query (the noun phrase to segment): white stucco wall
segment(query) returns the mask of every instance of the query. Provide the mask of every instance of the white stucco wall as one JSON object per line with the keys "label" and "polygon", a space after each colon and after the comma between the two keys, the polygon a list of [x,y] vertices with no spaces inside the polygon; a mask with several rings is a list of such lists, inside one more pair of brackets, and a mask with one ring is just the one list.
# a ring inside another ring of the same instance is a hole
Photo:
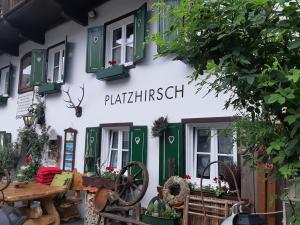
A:
{"label": "white stucco wall", "polygon": [[[182,118],[193,118],[210,117],[231,116],[235,114],[231,111],[223,111],[224,97],[216,99],[212,94],[203,98],[205,92],[197,94],[193,83],[189,85],[187,75],[191,74],[191,69],[180,61],[172,61],[168,58],[153,59],[157,47],[152,44],[147,45],[147,55],[145,61],[130,70],[130,78],[110,82],[98,81],[94,74],[85,74],[87,28],[70,21],[47,32],[45,45],[42,46],[29,41],[20,45],[20,57],[13,57],[5,55],[0,56],[0,68],[10,63],[16,68],[13,75],[12,94],[6,105],[0,107],[0,130],[11,132],[14,141],[17,136],[17,129],[23,126],[23,119],[16,120],[20,58],[25,54],[35,48],[46,48],[64,40],[66,35],[73,46],[71,57],[69,59],[66,82],[62,89],[70,88],[73,98],[81,96],[80,86],[84,83],[85,87],[85,98],[83,102],[83,116],[77,119],[73,109],[68,109],[63,99],[67,99],[63,93],[46,96],[46,123],[56,130],[59,135],[64,135],[64,129],[71,127],[78,130],[75,162],[75,166],[79,171],[83,171],[84,163],[85,131],[86,127],[97,126],[102,123],[112,123],[131,122],[135,125],[148,125],[148,166],[150,177],[149,187],[144,202],[155,196],[159,178],[159,147],[158,138],[151,137],[151,127],[154,120],[163,115],[167,115],[169,122],[180,122]],[[184,98],[138,103],[129,104],[105,105],[105,95],[115,95],[122,92],[155,89],[160,87],[165,88],[171,85],[182,85],[185,84]],[[146,1],[142,0],[114,0],[108,2],[96,9],[98,15],[96,19],[90,19],[89,27],[100,25],[134,10],[141,6]],[[152,31],[156,31],[156,24],[149,26]],[[148,9],[153,0],[148,0]]]}

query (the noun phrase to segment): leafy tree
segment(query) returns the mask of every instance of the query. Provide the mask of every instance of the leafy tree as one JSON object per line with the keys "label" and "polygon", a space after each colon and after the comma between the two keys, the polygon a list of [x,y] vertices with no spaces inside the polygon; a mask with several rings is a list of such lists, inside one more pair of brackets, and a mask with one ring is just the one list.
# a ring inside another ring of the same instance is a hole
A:
{"label": "leafy tree", "polygon": [[[160,32],[149,37],[149,41],[155,41],[160,50],[158,56],[173,55],[175,60],[180,60],[192,67],[195,71],[190,75],[191,81],[197,82],[200,91],[204,87],[217,96],[226,93],[231,94],[225,104],[225,108],[232,107],[236,110],[244,112],[244,118],[236,124],[239,134],[239,140],[246,149],[245,156],[252,159],[269,163],[276,168],[280,175],[287,179],[299,176],[300,172],[300,39],[300,5],[299,0],[181,0],[180,5],[176,8],[159,1],[153,5],[153,9],[159,11],[153,20],[163,16],[162,11],[169,12],[163,14],[172,17],[173,23],[165,36],[177,33],[177,39],[165,40]],[[300,223],[299,215],[293,218],[295,223]]]}

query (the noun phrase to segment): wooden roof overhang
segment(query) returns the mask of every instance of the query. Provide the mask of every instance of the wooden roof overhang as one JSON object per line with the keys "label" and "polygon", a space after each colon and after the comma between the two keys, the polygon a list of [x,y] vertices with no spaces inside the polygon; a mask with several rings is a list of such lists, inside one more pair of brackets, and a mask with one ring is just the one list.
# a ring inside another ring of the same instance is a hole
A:
{"label": "wooden roof overhang", "polygon": [[23,1],[7,12],[0,19],[0,53],[7,53],[11,55],[18,56],[19,52],[19,44],[25,41],[30,40],[43,45],[45,41],[45,32],[50,29],[69,20],[72,20],[81,25],[84,26],[88,25],[88,12],[107,1],[109,0],[23,0]]}

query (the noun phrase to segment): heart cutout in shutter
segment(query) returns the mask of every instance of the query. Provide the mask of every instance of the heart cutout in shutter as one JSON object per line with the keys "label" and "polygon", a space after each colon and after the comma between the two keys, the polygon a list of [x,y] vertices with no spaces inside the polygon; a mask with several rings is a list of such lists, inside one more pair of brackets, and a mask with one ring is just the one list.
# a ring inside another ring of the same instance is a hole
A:
{"label": "heart cutout in shutter", "polygon": [[40,63],[42,59],[41,57],[37,57],[37,59],[36,59],[38,63]]}
{"label": "heart cutout in shutter", "polygon": [[137,145],[138,144],[140,143],[140,137],[135,137],[135,141]]}
{"label": "heart cutout in shutter", "polygon": [[169,136],[168,139],[171,145],[172,143],[173,145],[173,143],[175,139],[175,137],[173,136]]}
{"label": "heart cutout in shutter", "polygon": [[95,35],[93,40],[95,44],[97,42],[99,38],[96,36]]}

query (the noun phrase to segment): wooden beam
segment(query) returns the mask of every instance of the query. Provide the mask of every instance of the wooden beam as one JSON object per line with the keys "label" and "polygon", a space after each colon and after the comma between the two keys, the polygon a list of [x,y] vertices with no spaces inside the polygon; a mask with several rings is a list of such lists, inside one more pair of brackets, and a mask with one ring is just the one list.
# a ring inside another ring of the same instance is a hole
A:
{"label": "wooden beam", "polygon": [[62,16],[68,19],[70,19],[83,26],[87,26],[88,24],[88,12],[84,9],[75,8],[73,4],[68,4],[68,2],[66,2],[59,0],[54,0],[53,2],[57,5],[61,7],[63,11],[62,14]]}
{"label": "wooden beam", "polygon": [[11,43],[5,43],[5,41],[0,40],[0,51],[7,53],[14,56],[19,56],[19,51],[18,42],[17,44]]}
{"label": "wooden beam", "polygon": [[8,20],[10,19],[6,19],[5,18],[4,23],[7,24],[18,31],[19,38],[23,38],[28,39],[32,41],[40,44],[44,44],[45,42],[45,32],[41,30],[37,29],[35,29],[33,30],[28,27],[22,27],[10,21]]}

